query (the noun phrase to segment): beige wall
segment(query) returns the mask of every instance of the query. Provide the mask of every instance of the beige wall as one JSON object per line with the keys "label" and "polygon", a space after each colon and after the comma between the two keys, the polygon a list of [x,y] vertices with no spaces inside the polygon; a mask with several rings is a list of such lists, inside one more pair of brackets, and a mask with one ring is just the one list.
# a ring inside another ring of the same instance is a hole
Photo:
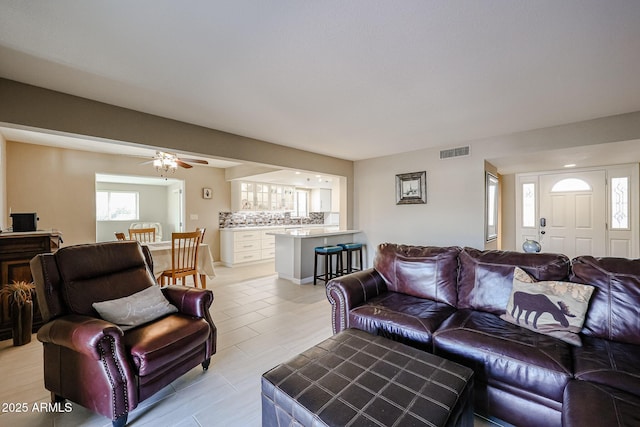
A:
{"label": "beige wall", "polygon": [[[471,146],[471,156],[439,160],[439,148],[428,149],[354,162],[354,192],[355,228],[365,230],[365,235],[360,237],[368,247],[367,252],[370,266],[377,245],[384,242],[425,245],[485,247],[484,228],[485,206],[484,197],[485,161],[549,150],[640,139],[640,112],[616,116],[457,144]],[[395,205],[395,174],[423,171],[427,171],[427,204],[417,205]],[[515,214],[515,190],[512,175],[506,181],[502,179],[502,214],[501,241],[502,249],[515,251],[515,221],[510,220]],[[630,158],[629,162],[640,160]]]}
{"label": "beige wall", "polygon": [[[141,165],[138,158],[56,148],[8,141],[6,150],[7,154],[6,171],[7,181],[6,206],[14,212],[38,212],[40,229],[56,229],[62,231],[65,246],[96,241],[95,202],[95,173],[147,176],[157,176],[156,172],[149,164]],[[210,244],[215,261],[219,259],[218,211],[229,211],[230,189],[229,183],[225,181],[223,169],[198,166],[188,170],[180,169],[172,176],[185,181],[186,230],[207,227],[206,242]],[[213,199],[202,199],[202,190],[205,186],[213,189]],[[191,213],[198,215],[198,221],[190,220]]]}
{"label": "beige wall", "polygon": [[348,199],[344,209],[347,213],[348,224],[352,225],[353,162],[296,149],[144,113],[0,78],[0,122],[14,126],[58,132],[78,136],[85,136],[130,143],[151,147],[158,147],[187,153],[208,155],[223,158],[323,173],[346,177],[348,185]]}
{"label": "beige wall", "polygon": [[[11,81],[0,78],[0,122],[31,128],[50,129],[59,132],[103,138],[251,162],[319,172],[346,177],[346,201],[347,227],[364,230],[362,238],[369,246],[370,260],[377,244],[387,241],[402,243],[471,246],[480,248],[484,247],[484,162],[543,151],[640,139],[640,112],[631,113],[472,141],[457,143],[471,145],[471,157],[439,160],[439,147],[355,162],[345,161],[146,114]],[[427,205],[395,205],[395,174],[427,170]],[[506,228],[503,214],[502,249],[512,249],[514,231]],[[200,212],[208,206],[190,196],[194,214]],[[69,187],[75,191],[86,190],[83,182],[76,182],[69,176]],[[512,209],[513,200],[503,191],[503,209]],[[52,204],[58,203],[51,194],[45,194]],[[76,198],[65,197],[66,202],[76,202]],[[59,173],[59,169],[51,167],[51,174]],[[93,224],[93,217],[81,221]],[[86,239],[92,236],[82,234],[79,239]],[[68,209],[64,203],[61,207],[47,209]]]}

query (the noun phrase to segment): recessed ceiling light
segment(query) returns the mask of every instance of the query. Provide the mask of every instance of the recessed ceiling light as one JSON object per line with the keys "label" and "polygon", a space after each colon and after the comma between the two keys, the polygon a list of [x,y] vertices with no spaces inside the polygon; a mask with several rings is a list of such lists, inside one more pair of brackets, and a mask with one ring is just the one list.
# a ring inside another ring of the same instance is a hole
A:
{"label": "recessed ceiling light", "polygon": [[295,172],[296,175],[300,175],[302,173],[298,171]]}
{"label": "recessed ceiling light", "polygon": [[565,164],[564,167],[567,168],[571,168],[576,167],[576,164]]}

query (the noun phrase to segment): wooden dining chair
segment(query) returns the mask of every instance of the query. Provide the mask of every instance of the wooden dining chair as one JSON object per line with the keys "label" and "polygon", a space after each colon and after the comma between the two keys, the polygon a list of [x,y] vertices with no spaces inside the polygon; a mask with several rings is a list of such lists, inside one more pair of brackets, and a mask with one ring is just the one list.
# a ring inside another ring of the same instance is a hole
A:
{"label": "wooden dining chair", "polygon": [[192,232],[172,233],[172,252],[171,256],[172,262],[172,266],[171,270],[166,270],[162,272],[160,276],[161,284],[165,285],[165,278],[171,279],[171,284],[176,284],[179,277],[185,286],[185,278],[189,276],[193,277],[195,287],[198,287],[198,274],[197,267],[199,246],[202,234],[200,230]]}
{"label": "wooden dining chair", "polygon": [[120,232],[116,232],[114,233],[117,240],[127,240],[125,234],[126,233]]}
{"label": "wooden dining chair", "polygon": [[134,229],[128,229],[130,240],[136,240],[143,243],[155,242],[156,232],[155,228],[138,228]]}

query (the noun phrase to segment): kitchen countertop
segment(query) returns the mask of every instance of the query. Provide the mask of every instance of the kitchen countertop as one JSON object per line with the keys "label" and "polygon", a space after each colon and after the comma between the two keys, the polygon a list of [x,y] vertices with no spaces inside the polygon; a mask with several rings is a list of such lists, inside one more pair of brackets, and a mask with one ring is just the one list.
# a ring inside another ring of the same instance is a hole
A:
{"label": "kitchen countertop", "polygon": [[242,226],[234,227],[220,228],[220,231],[240,231],[263,230],[291,229],[313,228],[338,227],[324,224],[306,224],[302,225],[296,224],[283,224],[279,225],[271,225],[267,226],[263,225],[259,226]]}
{"label": "kitchen countertop", "polygon": [[323,227],[321,228],[304,228],[289,230],[269,232],[265,234],[296,239],[312,238],[317,237],[323,237],[347,234],[353,234],[360,233],[362,230],[340,230],[336,227]]}

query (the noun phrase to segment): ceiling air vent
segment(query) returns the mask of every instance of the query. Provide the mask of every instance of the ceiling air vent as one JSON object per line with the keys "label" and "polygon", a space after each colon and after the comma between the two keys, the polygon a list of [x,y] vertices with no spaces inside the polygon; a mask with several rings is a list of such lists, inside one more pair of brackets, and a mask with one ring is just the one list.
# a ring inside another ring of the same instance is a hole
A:
{"label": "ceiling air vent", "polygon": [[469,156],[470,154],[470,146],[465,146],[461,147],[458,147],[449,149],[441,150],[440,153],[440,159],[447,159],[457,157],[465,156]]}

